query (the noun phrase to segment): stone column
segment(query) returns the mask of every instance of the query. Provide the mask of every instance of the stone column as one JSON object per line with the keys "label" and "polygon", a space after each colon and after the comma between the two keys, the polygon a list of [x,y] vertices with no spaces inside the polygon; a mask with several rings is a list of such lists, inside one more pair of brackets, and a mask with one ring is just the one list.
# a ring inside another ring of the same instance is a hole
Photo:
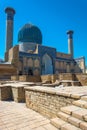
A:
{"label": "stone column", "polygon": [[8,6],[5,10],[6,15],[7,13],[6,26],[6,53],[13,45],[13,25],[14,19],[13,21],[14,17],[15,11],[13,8],[9,7]]}
{"label": "stone column", "polygon": [[72,55],[71,56],[73,59],[73,54],[74,56],[73,51],[73,32],[74,31],[71,30],[67,31],[68,37],[68,53]]}

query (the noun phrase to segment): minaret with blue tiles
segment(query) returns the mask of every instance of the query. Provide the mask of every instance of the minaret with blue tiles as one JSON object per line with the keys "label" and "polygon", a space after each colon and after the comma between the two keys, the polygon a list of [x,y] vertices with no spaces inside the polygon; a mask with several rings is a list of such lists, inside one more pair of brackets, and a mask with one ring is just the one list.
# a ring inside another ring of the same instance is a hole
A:
{"label": "minaret with blue tiles", "polygon": [[71,30],[69,30],[68,32],[67,30],[68,40],[68,53],[71,54],[71,58],[73,58],[74,55],[73,50],[73,33],[75,33]]}
{"label": "minaret with blue tiles", "polygon": [[6,24],[6,53],[13,45],[13,26],[14,18],[15,10],[13,8],[9,7],[8,6],[5,10],[6,15],[7,13]]}

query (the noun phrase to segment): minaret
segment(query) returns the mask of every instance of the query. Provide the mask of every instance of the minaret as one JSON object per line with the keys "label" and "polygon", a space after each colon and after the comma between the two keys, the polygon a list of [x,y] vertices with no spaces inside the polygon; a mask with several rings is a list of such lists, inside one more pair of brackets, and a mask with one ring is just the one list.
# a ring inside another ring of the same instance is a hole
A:
{"label": "minaret", "polygon": [[71,30],[69,30],[68,32],[67,30],[68,38],[68,53],[71,54],[72,59],[73,58],[73,54],[74,56],[73,51],[73,33],[75,33]]}
{"label": "minaret", "polygon": [[13,26],[14,18],[15,10],[13,8],[9,7],[8,6],[5,10],[6,15],[7,13],[6,26],[6,53],[13,45]]}

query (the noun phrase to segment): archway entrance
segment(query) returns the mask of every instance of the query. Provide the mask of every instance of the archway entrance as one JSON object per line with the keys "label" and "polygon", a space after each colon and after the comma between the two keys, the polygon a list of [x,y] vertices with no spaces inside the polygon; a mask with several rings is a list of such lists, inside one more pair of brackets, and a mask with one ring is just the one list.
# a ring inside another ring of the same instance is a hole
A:
{"label": "archway entrance", "polygon": [[42,75],[47,74],[53,74],[53,68],[52,61],[51,57],[47,54],[45,54],[42,59]]}
{"label": "archway entrance", "polygon": [[32,69],[28,69],[28,75],[33,75],[33,73]]}

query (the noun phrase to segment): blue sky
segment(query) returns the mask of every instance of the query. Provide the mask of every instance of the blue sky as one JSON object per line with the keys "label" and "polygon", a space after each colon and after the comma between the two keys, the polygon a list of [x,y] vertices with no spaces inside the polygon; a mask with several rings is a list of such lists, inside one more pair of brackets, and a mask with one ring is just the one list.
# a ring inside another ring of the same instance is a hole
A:
{"label": "blue sky", "polygon": [[16,11],[16,13],[14,19],[14,38],[13,45],[17,44],[17,37],[19,29],[25,24],[27,23],[31,23],[39,27],[43,35],[43,45],[50,46],[55,48],[60,52],[68,53],[68,49],[67,36],[66,31],[71,29],[72,30],[74,31],[74,37],[73,35],[74,41],[74,57],[76,58],[81,56],[85,56],[86,60],[86,65],[87,63],[87,0],[0,0],[0,58],[4,58],[5,46],[6,25],[6,14],[4,13],[4,9],[8,6],[13,7]]}

